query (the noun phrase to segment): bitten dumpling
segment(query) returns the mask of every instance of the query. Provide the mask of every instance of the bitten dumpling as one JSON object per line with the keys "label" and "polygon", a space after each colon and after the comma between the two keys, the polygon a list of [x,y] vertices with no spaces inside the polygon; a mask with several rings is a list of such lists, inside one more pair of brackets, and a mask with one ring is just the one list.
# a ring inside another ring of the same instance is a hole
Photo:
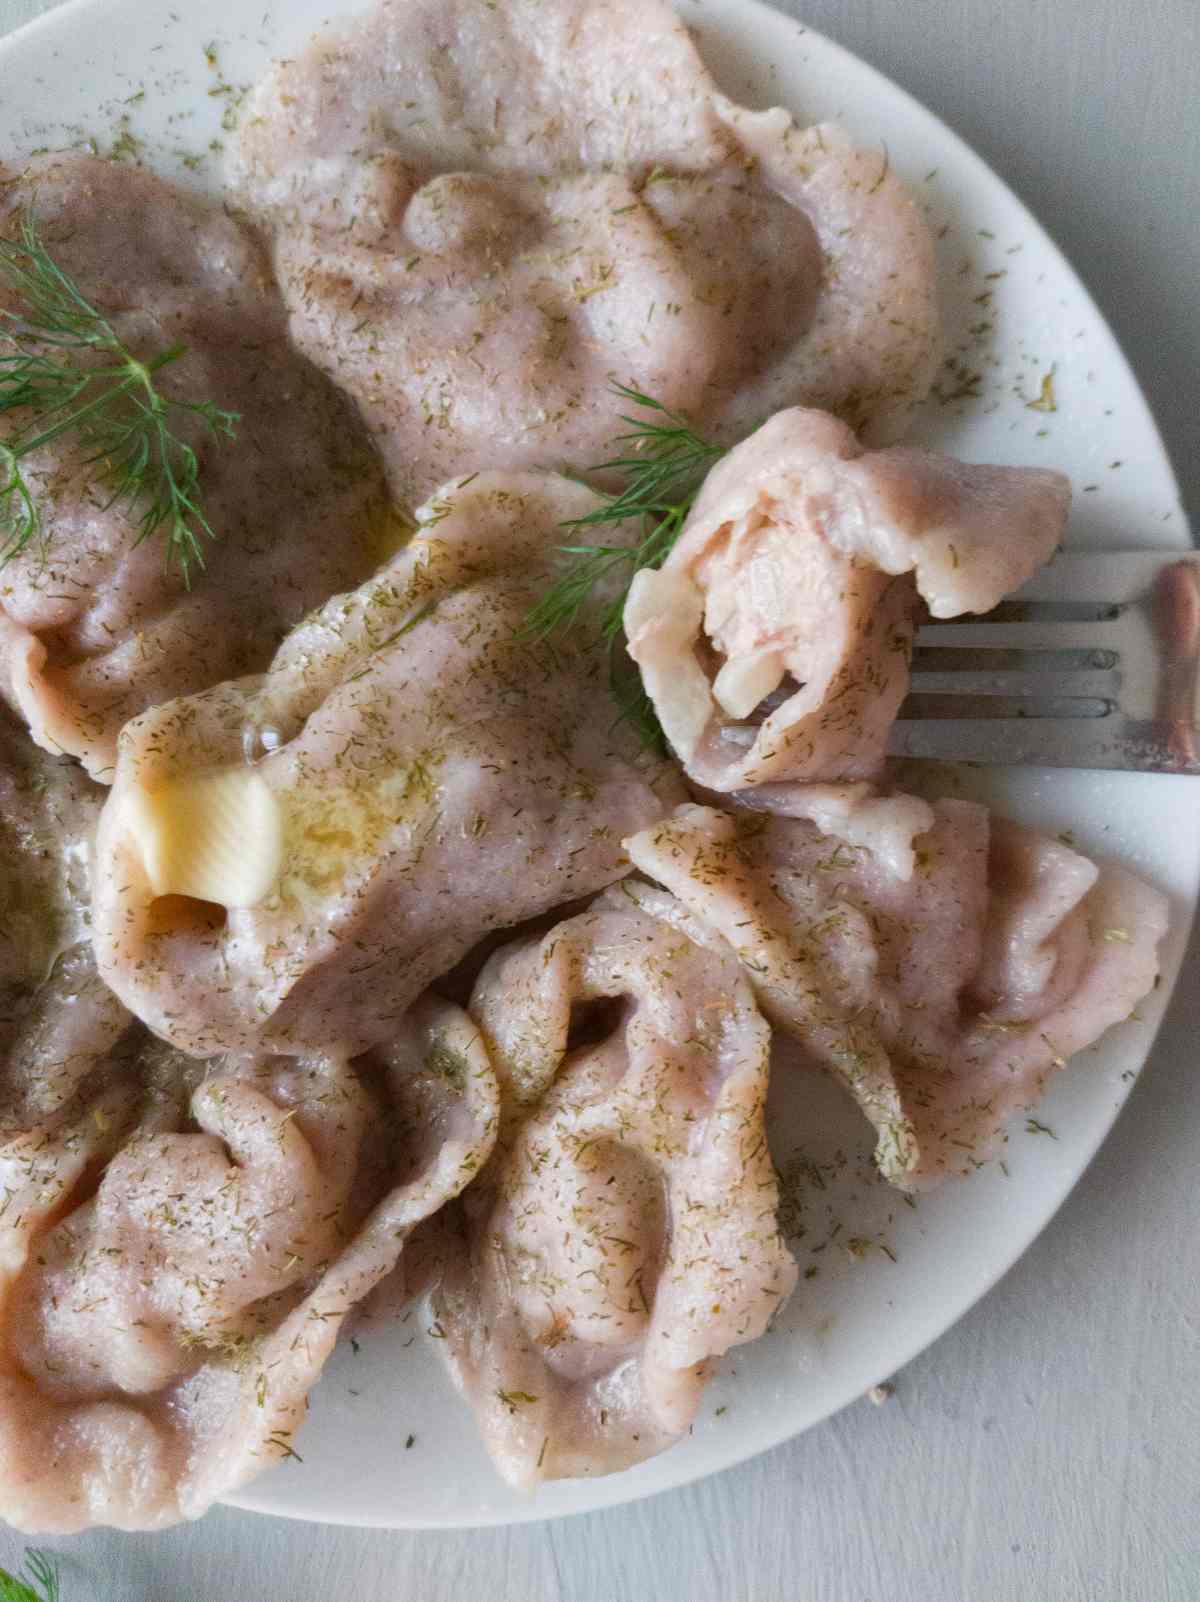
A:
{"label": "bitten dumpling", "polygon": [[663,567],[636,574],[623,615],[630,650],[672,748],[697,784],[721,793],[773,783],[872,779],[880,772],[887,734],[908,688],[908,666],[919,597],[938,619],[989,610],[1048,560],[1063,534],[1071,493],[1063,474],[1035,469],[972,465],[906,446],[865,452],[847,425],[821,411],[793,409],[776,415],[712,469]]}

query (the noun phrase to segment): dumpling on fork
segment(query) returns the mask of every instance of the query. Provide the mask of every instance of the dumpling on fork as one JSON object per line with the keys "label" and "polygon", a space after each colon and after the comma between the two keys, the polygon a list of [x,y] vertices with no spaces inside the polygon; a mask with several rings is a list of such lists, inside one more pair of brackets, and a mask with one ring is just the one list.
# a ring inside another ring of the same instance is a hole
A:
{"label": "dumpling on fork", "polygon": [[865,452],[848,426],[824,412],[795,408],[779,413],[716,465],[702,487],[679,539],[662,567],[637,573],[624,611],[629,646],[670,744],[694,781],[712,791],[727,792],[777,783],[872,779],[881,769],[887,734],[907,690],[911,641],[921,599],[938,619],[989,610],[1050,558],[1062,535],[1071,495],[1064,475],[1039,469],[970,465],[910,446]]}

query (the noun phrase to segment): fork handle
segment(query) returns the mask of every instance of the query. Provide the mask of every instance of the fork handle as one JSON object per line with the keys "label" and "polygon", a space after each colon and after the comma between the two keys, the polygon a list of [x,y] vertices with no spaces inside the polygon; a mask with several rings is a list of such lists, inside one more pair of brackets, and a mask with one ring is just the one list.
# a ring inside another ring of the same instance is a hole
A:
{"label": "fork handle", "polygon": [[1165,567],[1159,575],[1155,600],[1156,621],[1164,646],[1164,669],[1160,682],[1158,717],[1170,732],[1171,745],[1178,745],[1179,755],[1186,767],[1195,767],[1198,754],[1197,723],[1197,699],[1200,686],[1200,563],[1181,559]]}

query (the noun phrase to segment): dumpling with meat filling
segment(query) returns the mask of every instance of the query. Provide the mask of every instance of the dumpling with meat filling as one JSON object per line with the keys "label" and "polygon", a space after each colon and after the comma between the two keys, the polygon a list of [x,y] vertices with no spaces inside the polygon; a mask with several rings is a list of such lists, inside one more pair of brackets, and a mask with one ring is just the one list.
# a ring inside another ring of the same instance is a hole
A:
{"label": "dumpling with meat filling", "polygon": [[602,585],[563,645],[538,643],[523,632],[526,615],[554,572],[563,521],[601,504],[592,492],[563,478],[488,473],[447,487],[420,513],[421,525],[411,543],[361,589],[332,599],[286,640],[264,680],[237,683],[154,709],[123,730],[114,787],[100,825],[95,939],[100,969],[111,986],[155,1031],[186,1050],[359,1051],[379,1041],[431,980],[449,970],[484,935],[594,892],[628,871],[620,840],[667,813],[683,792],[673,766],[647,754],[631,731],[616,724],[608,691],[608,656],[596,623],[607,599]]}
{"label": "dumpling with meat filling", "polygon": [[[209,539],[192,517],[204,564],[186,576],[159,534],[141,539],[147,500],[119,500],[94,449],[69,432],[21,459],[37,507],[41,531],[3,566],[0,582],[0,694],[19,712],[44,748],[78,756],[96,779],[111,780],[118,728],[150,705],[266,666],[284,633],[330,593],[360,582],[383,556],[391,519],[381,466],[351,406],[288,342],[285,314],[266,259],[248,232],[222,210],[138,168],[81,155],[54,155],[0,177],[0,233],[12,238],[31,214],[54,264],[69,273],[125,345],[144,361],[182,345],[184,354],[156,371],[155,383],[168,402],[209,402],[238,415],[231,440],[177,406],[168,411],[167,426],[199,456],[199,502],[216,538]],[[18,318],[8,329],[28,330],[27,305],[0,274],[0,312]],[[20,407],[0,415],[0,444],[32,421]],[[105,359],[74,348],[52,353],[80,371]],[[20,349],[27,354],[47,351],[22,331]]]}
{"label": "dumpling with meat filling", "polygon": [[800,130],[785,112],[749,113],[719,95],[685,28],[663,0],[517,0],[494,6],[471,0],[382,0],[364,18],[322,34],[302,53],[276,65],[245,102],[230,177],[244,207],[268,229],[296,344],[355,399],[382,448],[397,497],[411,503],[448,477],[490,465],[586,468],[604,458],[616,424],[615,380],[649,394],[728,443],[783,405],[826,405],[875,438],[895,438],[930,387],[938,357],[933,250],[923,215],[879,151],[859,151],[832,125]]}
{"label": "dumpling with meat filling", "polygon": [[501,1085],[505,1132],[489,1167],[465,1198],[466,1245],[436,1294],[435,1305],[450,1362],[500,1472],[513,1484],[619,1470],[658,1452],[686,1433],[695,1415],[713,1358],[760,1335],[795,1283],[797,1270],[776,1228],[777,1189],[763,1125],[770,1035],[732,954],[703,948],[655,912],[672,898],[648,889],[641,907],[614,888],[584,913],[494,954],[476,984],[470,1009],[488,1043]]}
{"label": "dumpling with meat filling", "polygon": [[182,1058],[165,1046],[150,1049],[174,1061],[172,1074],[142,1072],[147,1108],[130,1137],[97,1173],[104,1104],[81,1108],[79,1122],[37,1143],[38,1191],[29,1184],[31,1158],[11,1141],[0,1152],[5,1181],[21,1191],[0,1224],[0,1514],[21,1529],[66,1532],[97,1524],[147,1530],[199,1515],[216,1499],[293,1452],[308,1397],[350,1308],[394,1266],[412,1229],[467,1184],[489,1155],[497,1127],[496,1082],[474,1026],[457,1008],[432,1000],[420,1004],[384,1050],[358,1065],[327,1057],[235,1059],[181,1071]]}
{"label": "dumpling with meat filling", "polygon": [[847,425],[821,411],[794,409],[776,415],[710,471],[675,546],[661,568],[636,574],[624,612],[629,645],[668,740],[693,779],[710,790],[728,792],[775,782],[856,780],[878,776],[888,733],[907,691],[909,659],[919,596],[937,619],[989,610],[1051,558],[1065,526],[1071,490],[1063,474],[1039,469],[968,465],[929,451],[901,447],[865,452]]}
{"label": "dumpling with meat filling", "polygon": [[690,806],[628,842],[631,858],[737,955],[768,1018],[800,1043],[809,1058],[843,1078],[879,1134],[875,1158],[886,1177],[905,1188],[927,1187],[996,1153],[1007,1119],[1036,1102],[1049,1076],[1127,1015],[1154,984],[1167,911],[1165,897],[1118,866],[1095,864],[1059,841],[997,819],[973,802],[946,800],[929,805],[903,797],[897,831],[912,834],[914,807],[927,810],[912,842],[912,872],[865,847],[839,840],[808,820]]}

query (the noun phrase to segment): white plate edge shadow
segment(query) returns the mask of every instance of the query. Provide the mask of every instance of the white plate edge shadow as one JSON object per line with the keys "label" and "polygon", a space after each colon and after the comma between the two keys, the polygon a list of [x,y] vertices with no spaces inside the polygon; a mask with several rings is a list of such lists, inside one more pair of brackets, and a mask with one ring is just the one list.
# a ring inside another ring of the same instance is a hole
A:
{"label": "white plate edge shadow", "polygon": [[[1167,976],[1153,1002],[1154,1016],[1137,1041],[1134,1075],[1115,1090],[1110,1114],[1098,1120],[1085,1140],[1072,1143],[1069,1171],[1052,1177],[1050,1206],[1012,1234],[964,1296],[946,1302],[910,1324],[908,1338],[890,1346],[876,1368],[862,1363],[852,1384],[841,1381],[828,1404],[797,1420],[780,1407],[773,1420],[721,1444],[713,1461],[695,1463],[682,1446],[624,1474],[604,1479],[558,1482],[575,1506],[546,1506],[557,1488],[551,1486],[537,1499],[473,1512],[428,1510],[406,1519],[402,1509],[367,1515],[321,1511],[319,1487],[314,1497],[296,1496],[279,1468],[227,1500],[228,1505],[273,1515],[378,1528],[474,1528],[544,1520],[611,1507],[681,1487],[747,1460],[818,1424],[912,1360],[962,1318],[1003,1277],[1049,1223],[1099,1149],[1151,1051],[1176,978],[1195,909],[1197,878],[1194,864],[1175,889],[1175,919],[1163,969]],[[1132,370],[1090,294],[1052,238],[980,156],[925,107],[875,69],[834,42],[756,0],[720,0],[716,6],[687,0],[681,7],[687,21],[703,30],[737,13],[736,31],[748,41],[752,35],[774,36],[761,47],[764,59],[786,48],[811,48],[837,73],[875,91],[883,103],[923,123],[932,138],[994,198],[999,196],[1090,318],[1090,337],[1101,345],[1098,354],[1126,392],[1123,404],[1140,408],[1135,424],[1158,445],[1159,494],[1179,498],[1165,449]],[[111,12],[152,9],[142,0],[69,0],[68,4],[35,19],[0,41],[0,75],[8,59],[23,49],[53,47],[74,25],[92,22]],[[1178,546],[1188,543],[1181,516],[1161,543]],[[220,8],[236,11],[237,0],[221,0],[211,9],[214,31],[221,28]],[[308,10],[334,12],[336,4]],[[853,110],[847,120],[853,132],[856,119]]]}

